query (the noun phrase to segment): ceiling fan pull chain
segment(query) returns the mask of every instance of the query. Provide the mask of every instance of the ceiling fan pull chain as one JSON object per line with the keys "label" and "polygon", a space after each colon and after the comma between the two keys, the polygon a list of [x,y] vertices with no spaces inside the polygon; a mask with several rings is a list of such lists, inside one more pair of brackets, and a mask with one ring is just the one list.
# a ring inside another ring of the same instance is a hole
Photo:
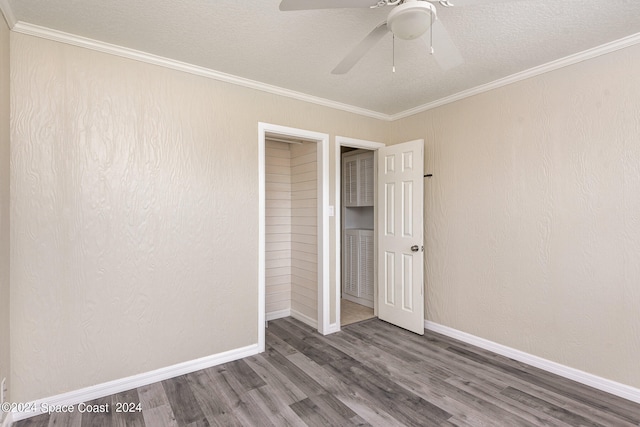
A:
{"label": "ceiling fan pull chain", "polygon": [[392,72],[395,73],[395,35],[392,35]]}
{"label": "ceiling fan pull chain", "polygon": [[[432,55],[434,54],[433,41],[433,25],[430,25],[430,54]],[[434,22],[433,17],[433,13],[431,10],[431,15],[432,15],[431,20],[432,24]],[[437,17],[436,18],[437,20]]]}

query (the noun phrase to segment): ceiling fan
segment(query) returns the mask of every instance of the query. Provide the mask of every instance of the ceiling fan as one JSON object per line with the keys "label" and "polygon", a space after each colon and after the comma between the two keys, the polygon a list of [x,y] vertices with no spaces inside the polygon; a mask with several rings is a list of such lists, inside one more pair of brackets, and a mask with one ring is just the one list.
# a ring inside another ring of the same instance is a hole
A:
{"label": "ceiling fan", "polygon": [[[425,51],[430,51],[436,61],[443,70],[451,69],[463,63],[462,57],[445,28],[437,19],[436,8],[433,3],[437,3],[444,7],[454,6],[449,0],[282,0],[280,4],[280,11],[287,11],[340,8],[378,8],[388,6],[394,6],[385,21],[376,27],[357,45],[344,58],[332,71],[333,74],[345,74],[385,35],[390,31],[396,37],[406,40],[421,38],[425,41]],[[481,0],[458,0],[463,4],[477,3]],[[438,49],[433,48],[434,39]]]}

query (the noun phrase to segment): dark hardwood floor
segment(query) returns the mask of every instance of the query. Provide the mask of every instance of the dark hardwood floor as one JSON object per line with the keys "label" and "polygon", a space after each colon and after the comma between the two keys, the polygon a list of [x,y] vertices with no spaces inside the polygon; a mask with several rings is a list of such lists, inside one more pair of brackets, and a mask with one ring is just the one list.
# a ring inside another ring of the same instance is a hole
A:
{"label": "dark hardwood floor", "polygon": [[270,322],[266,337],[267,348],[265,353],[90,402],[99,405],[109,404],[112,410],[116,402],[140,404],[141,412],[93,414],[58,414],[38,416],[16,423],[16,427],[37,426],[191,426],[339,426],[356,425],[397,426],[640,426],[640,405],[605,393],[515,361],[428,331],[421,337],[376,319],[369,320],[344,327],[342,332],[324,337],[298,321],[287,318]]}

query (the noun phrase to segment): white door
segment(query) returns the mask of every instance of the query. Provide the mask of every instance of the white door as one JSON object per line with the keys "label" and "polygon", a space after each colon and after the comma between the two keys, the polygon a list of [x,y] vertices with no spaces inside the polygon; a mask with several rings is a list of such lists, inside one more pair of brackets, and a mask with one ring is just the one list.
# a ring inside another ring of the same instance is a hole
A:
{"label": "white door", "polygon": [[424,334],[423,247],[423,154],[424,140],[417,140],[378,149],[378,222],[377,226],[378,240],[378,314],[381,319],[421,335]]}

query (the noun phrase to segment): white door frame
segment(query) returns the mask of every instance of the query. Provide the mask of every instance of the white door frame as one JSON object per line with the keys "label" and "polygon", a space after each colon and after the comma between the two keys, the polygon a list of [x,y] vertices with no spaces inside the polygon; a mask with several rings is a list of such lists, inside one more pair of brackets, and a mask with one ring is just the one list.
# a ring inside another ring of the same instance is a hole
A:
{"label": "white door frame", "polygon": [[329,189],[329,135],[327,134],[266,123],[258,122],[258,210],[259,217],[258,226],[258,243],[259,247],[258,262],[258,345],[261,352],[265,351],[265,328],[266,324],[265,291],[265,203],[265,141],[267,133],[290,138],[297,138],[317,143],[317,170],[318,192],[317,200],[318,248],[318,310],[317,327],[319,333],[326,335],[330,331],[329,270],[329,218],[328,211]]}
{"label": "white door frame", "polygon": [[[351,138],[340,136],[336,136],[334,149],[335,155],[335,243],[335,299],[334,304],[336,308],[336,324],[332,326],[331,332],[335,332],[339,331],[341,322],[340,315],[341,290],[342,286],[342,246],[341,239],[342,235],[341,218],[342,206],[341,201],[342,197],[341,168],[342,163],[341,154],[341,146],[354,148],[371,150],[375,151],[384,146],[386,144],[372,141]],[[377,314],[377,292],[374,292],[374,314]],[[377,252],[377,246],[375,243],[374,246]],[[378,219],[374,218],[374,224]]]}

